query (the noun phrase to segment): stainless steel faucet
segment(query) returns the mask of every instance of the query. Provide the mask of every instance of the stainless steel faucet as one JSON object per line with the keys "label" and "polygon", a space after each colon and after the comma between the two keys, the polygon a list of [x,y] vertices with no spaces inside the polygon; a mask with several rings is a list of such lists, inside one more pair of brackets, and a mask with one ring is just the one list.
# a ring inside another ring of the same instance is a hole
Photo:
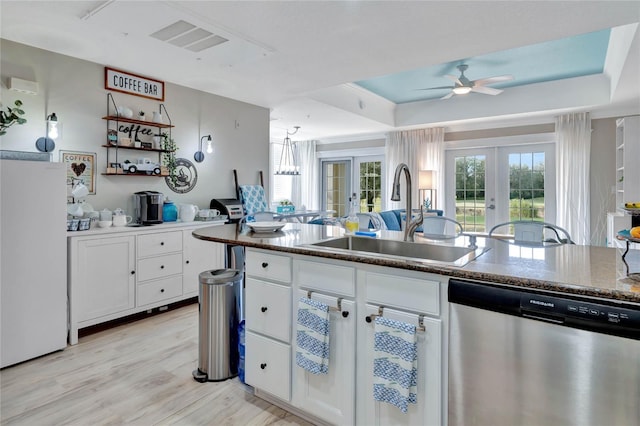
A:
{"label": "stainless steel faucet", "polygon": [[395,170],[391,200],[394,201],[401,201],[400,192],[400,176],[402,171],[404,170],[406,179],[406,223],[404,237],[404,241],[408,241],[413,242],[415,230],[423,223],[423,213],[422,206],[420,206],[420,214],[416,219],[412,219],[412,187],[410,171],[408,167],[405,163],[400,163]]}

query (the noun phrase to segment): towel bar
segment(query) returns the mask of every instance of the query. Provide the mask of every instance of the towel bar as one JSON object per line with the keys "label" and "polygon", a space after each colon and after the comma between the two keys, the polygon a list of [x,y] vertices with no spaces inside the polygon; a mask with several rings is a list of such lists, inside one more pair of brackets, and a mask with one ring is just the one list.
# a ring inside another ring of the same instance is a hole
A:
{"label": "towel bar", "polygon": [[[383,306],[379,306],[378,309],[378,313],[376,314],[371,314],[365,317],[365,321],[369,323],[370,323],[377,317],[382,317],[384,308]],[[424,332],[426,331],[426,327],[424,325],[424,315],[418,315],[418,325],[416,326],[416,330],[419,331]]]}
{"label": "towel bar", "polygon": [[[342,310],[342,306],[341,304],[342,298],[336,298],[336,303],[337,307],[329,306],[329,311],[331,311],[340,312],[344,318],[348,317],[349,313],[348,311],[344,311]],[[313,291],[309,290],[307,292],[307,297],[308,299],[312,299],[312,295]]]}

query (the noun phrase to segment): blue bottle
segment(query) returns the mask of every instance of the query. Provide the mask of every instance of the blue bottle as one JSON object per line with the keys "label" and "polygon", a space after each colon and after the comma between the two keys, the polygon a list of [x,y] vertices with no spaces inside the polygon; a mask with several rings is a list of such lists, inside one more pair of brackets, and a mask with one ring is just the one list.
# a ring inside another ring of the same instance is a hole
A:
{"label": "blue bottle", "polygon": [[173,202],[168,199],[164,201],[162,213],[163,215],[163,222],[174,222],[177,220],[178,212],[177,208]]}

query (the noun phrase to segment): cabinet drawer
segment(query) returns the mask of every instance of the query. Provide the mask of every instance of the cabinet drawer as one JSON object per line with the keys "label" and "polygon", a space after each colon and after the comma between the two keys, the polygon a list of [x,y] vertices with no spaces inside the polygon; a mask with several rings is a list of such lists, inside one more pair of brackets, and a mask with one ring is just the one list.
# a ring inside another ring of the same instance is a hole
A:
{"label": "cabinet drawer", "polygon": [[167,232],[139,235],[137,238],[137,251],[138,257],[146,257],[175,252],[182,251],[182,231],[175,231],[173,232]]}
{"label": "cabinet drawer", "polygon": [[137,285],[137,306],[143,306],[149,304],[176,297],[182,295],[182,276],[175,276],[169,278],[153,281],[143,284]]}
{"label": "cabinet drawer", "polygon": [[148,258],[138,260],[138,281],[145,281],[182,273],[182,256],[180,252],[173,254]]}
{"label": "cabinet drawer", "polygon": [[437,281],[404,277],[396,275],[391,275],[369,272],[365,272],[366,292],[366,301],[385,306],[395,307],[419,313],[425,313],[435,315],[440,315],[440,283]]}
{"label": "cabinet drawer", "polygon": [[289,257],[270,254],[258,251],[246,250],[246,271],[248,275],[260,278],[279,281],[286,283],[291,283],[291,260]]}
{"label": "cabinet drawer", "polygon": [[291,377],[291,355],[290,346],[247,331],[245,341],[245,378],[247,383],[256,388],[266,391],[283,400],[290,401]]}
{"label": "cabinet drawer", "polygon": [[298,286],[305,289],[313,289],[336,294],[355,297],[355,271],[353,267],[340,266],[326,263],[307,261],[294,261],[294,278]]}
{"label": "cabinet drawer", "polygon": [[276,338],[289,343],[291,332],[291,288],[287,286],[261,281],[251,278],[246,279],[245,294],[245,301],[246,321],[247,329]]}

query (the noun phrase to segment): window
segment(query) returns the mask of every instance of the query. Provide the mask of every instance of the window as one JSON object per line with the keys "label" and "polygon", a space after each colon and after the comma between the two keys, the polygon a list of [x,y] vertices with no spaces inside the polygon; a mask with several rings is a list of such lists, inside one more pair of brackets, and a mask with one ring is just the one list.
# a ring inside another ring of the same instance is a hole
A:
{"label": "window", "polygon": [[293,196],[293,184],[295,177],[284,175],[275,175],[275,172],[278,168],[284,144],[280,141],[279,143],[270,143],[271,167],[270,173],[271,181],[270,189],[271,195],[270,199],[274,204],[282,200],[291,200]]}
{"label": "window", "polygon": [[330,160],[322,161],[322,178],[321,205],[323,210],[334,210],[337,217],[345,216],[348,212],[348,201],[351,191],[351,159],[346,160]]}

